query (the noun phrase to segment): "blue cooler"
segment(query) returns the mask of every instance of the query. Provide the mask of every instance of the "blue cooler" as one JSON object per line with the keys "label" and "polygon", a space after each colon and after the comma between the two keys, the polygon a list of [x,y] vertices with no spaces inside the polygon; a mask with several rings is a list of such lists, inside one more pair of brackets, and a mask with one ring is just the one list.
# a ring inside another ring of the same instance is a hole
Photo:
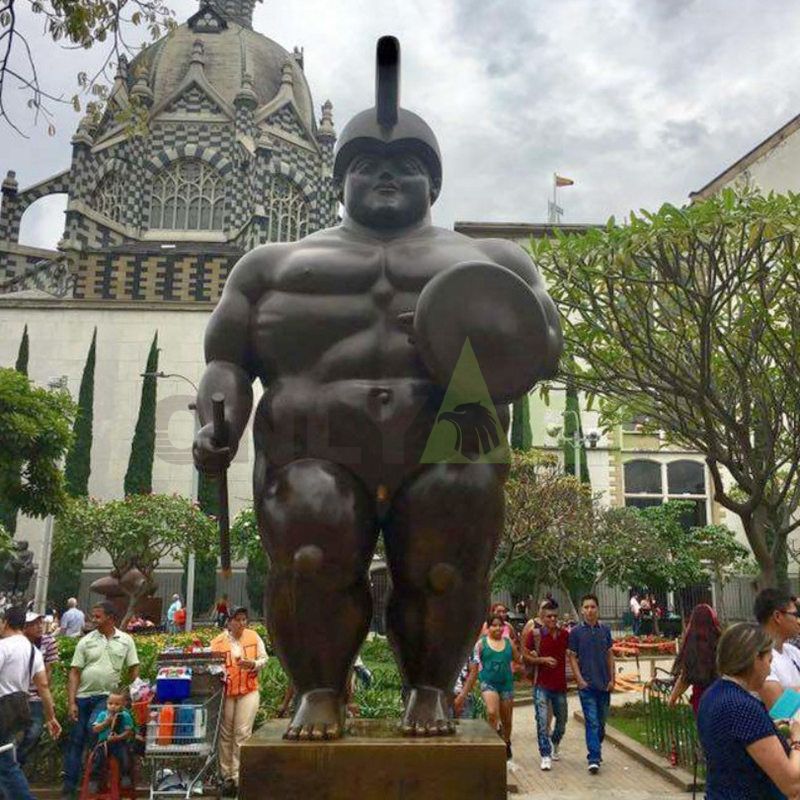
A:
{"label": "blue cooler", "polygon": [[191,690],[191,683],[192,679],[191,670],[182,670],[180,674],[175,674],[175,670],[170,671],[166,670],[160,670],[156,680],[156,694],[158,703],[173,702],[179,702],[189,697]]}

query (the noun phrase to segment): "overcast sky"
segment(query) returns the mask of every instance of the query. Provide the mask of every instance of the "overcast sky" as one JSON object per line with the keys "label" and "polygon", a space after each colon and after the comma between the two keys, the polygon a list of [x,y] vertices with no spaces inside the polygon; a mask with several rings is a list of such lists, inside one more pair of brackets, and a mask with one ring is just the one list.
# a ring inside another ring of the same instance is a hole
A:
{"label": "overcast sky", "polygon": [[[402,105],[424,115],[438,136],[444,160],[444,189],[434,209],[434,223],[449,227],[457,220],[527,222],[545,221],[553,171],[573,179],[576,185],[559,191],[565,222],[596,222],[640,208],[656,209],[664,201],[679,203],[800,111],[800,4],[780,0],[562,0],[550,3],[528,0],[267,0],[256,7],[254,28],[291,50],[295,44],[305,47],[305,67],[317,109],[329,97],[338,130],[351,115],[373,103],[374,47],[377,36],[390,32],[401,39],[403,63]],[[0,126],[0,170],[16,169],[21,188],[70,166],[70,138],[79,119],[70,109],[57,110],[55,136],[48,136],[45,123],[33,128],[17,101],[17,120],[31,136],[27,140]],[[41,36],[24,2],[18,5],[47,89],[70,96],[75,90],[75,74],[101,61],[101,50],[66,52]],[[23,220],[23,242],[53,246],[63,228],[59,204],[40,201]],[[173,6],[181,22],[197,8],[196,2],[180,0]],[[21,95],[11,83],[9,94]]]}

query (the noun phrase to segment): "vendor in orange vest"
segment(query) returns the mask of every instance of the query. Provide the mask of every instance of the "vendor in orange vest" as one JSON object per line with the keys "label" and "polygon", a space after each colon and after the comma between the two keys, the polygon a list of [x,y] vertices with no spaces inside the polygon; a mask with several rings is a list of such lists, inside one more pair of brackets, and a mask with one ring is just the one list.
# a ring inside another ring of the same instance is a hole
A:
{"label": "vendor in orange vest", "polygon": [[223,796],[236,796],[239,778],[240,747],[250,737],[259,706],[258,673],[264,666],[268,658],[263,640],[252,630],[248,628],[248,610],[243,607],[237,607],[227,622],[227,629],[211,641],[211,648],[213,652],[226,654],[226,693],[223,716],[219,737],[219,765],[223,780]]}

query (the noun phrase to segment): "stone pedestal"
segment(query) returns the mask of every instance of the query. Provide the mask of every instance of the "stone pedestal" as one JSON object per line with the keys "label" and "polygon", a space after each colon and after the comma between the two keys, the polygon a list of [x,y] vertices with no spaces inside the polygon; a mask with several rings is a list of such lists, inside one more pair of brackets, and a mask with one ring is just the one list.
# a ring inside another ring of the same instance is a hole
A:
{"label": "stone pedestal", "polygon": [[405,738],[397,731],[397,720],[353,720],[348,722],[348,733],[340,740],[329,742],[287,742],[282,738],[287,722],[277,719],[260,728],[241,749],[239,800],[416,800],[462,800],[467,797],[485,800],[506,800],[506,760],[504,744],[484,720],[461,720],[455,736],[436,738]]}

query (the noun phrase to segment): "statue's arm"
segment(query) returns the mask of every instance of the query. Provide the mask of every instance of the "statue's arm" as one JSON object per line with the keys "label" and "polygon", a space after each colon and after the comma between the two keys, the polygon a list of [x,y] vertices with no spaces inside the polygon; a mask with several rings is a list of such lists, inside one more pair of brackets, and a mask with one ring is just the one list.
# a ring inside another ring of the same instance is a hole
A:
{"label": "statue's arm", "polygon": [[[239,440],[247,425],[252,407],[253,360],[251,356],[252,333],[251,328],[254,305],[264,288],[261,284],[258,253],[264,251],[255,251],[244,256],[235,266],[229,276],[219,303],[213,312],[205,333],[205,350],[206,368],[201,380],[198,393],[198,413],[202,427],[195,443],[195,459],[199,467],[213,473],[225,467],[235,455]],[[228,448],[216,448],[213,439],[213,410],[212,399],[215,393],[224,394],[228,442]]]}

